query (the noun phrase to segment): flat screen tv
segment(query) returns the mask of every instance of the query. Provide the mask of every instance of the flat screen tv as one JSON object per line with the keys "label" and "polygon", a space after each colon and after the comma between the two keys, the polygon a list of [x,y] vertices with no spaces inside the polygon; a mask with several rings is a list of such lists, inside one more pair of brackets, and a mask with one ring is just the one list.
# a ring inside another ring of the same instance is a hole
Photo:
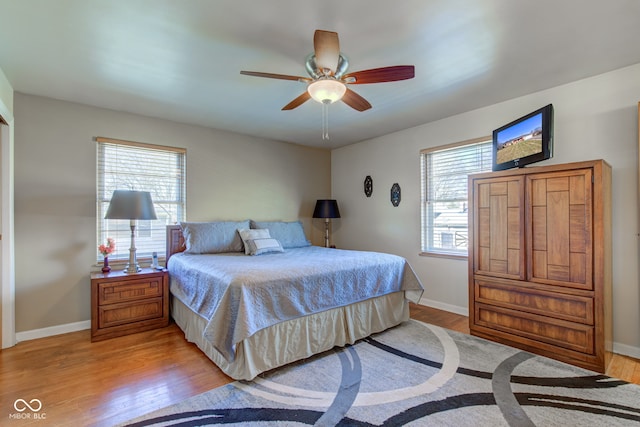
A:
{"label": "flat screen tv", "polygon": [[553,154],[553,105],[549,104],[493,131],[493,171],[521,167],[551,158]]}

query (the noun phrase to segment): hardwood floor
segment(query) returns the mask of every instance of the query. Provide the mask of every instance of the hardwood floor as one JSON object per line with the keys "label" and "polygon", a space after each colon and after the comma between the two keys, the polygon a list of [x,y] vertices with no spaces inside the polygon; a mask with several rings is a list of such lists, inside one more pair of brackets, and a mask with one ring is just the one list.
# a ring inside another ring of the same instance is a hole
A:
{"label": "hardwood floor", "polygon": [[[233,381],[224,374],[192,344],[186,342],[183,334],[174,323],[168,327],[94,343],[90,342],[90,330],[24,342],[0,352],[0,377],[2,386],[0,390],[0,425],[75,426],[111,426]],[[469,333],[467,317],[427,307],[411,304],[411,317],[464,333]],[[640,384],[640,360],[615,355],[606,374]],[[31,400],[38,399],[42,404],[37,421],[28,410],[22,414],[31,415],[30,419],[16,420],[14,405],[17,399]]]}

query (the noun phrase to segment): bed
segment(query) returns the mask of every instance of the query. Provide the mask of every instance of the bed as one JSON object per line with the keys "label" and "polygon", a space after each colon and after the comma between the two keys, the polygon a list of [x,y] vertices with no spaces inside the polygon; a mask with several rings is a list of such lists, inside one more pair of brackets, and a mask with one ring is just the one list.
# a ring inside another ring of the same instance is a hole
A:
{"label": "bed", "polygon": [[[405,259],[394,255],[371,252],[334,249],[309,245],[300,222],[277,222],[261,223],[244,221],[240,222],[188,223],[167,226],[167,266],[170,276],[171,314],[189,342],[193,342],[226,374],[234,379],[251,380],[261,373],[333,348],[346,345],[404,322],[409,318],[409,301],[418,302],[423,292],[422,285]],[[214,250],[201,245],[214,239]]]}

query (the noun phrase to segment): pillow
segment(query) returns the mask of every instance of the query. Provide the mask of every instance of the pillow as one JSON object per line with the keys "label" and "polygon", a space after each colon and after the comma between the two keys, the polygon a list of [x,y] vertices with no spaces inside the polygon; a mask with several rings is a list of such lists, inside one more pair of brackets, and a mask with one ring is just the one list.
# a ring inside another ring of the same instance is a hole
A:
{"label": "pillow", "polygon": [[285,222],[280,221],[258,222],[251,220],[251,228],[256,229],[268,229],[271,237],[277,239],[282,245],[283,249],[311,246],[304,233],[304,230],[301,221]]}
{"label": "pillow", "polygon": [[247,240],[254,239],[265,238],[269,238],[271,237],[268,229],[238,229],[238,232],[243,243],[244,244],[245,254],[249,255],[249,248],[247,245]]}
{"label": "pillow", "polygon": [[243,250],[243,244],[237,230],[249,227],[249,220],[237,222],[233,221],[207,222],[180,222],[185,240],[186,248],[185,252],[192,254],[219,253],[224,252],[239,252]]}
{"label": "pillow", "polygon": [[246,241],[246,245],[248,248],[248,255],[259,255],[269,253],[284,252],[283,248],[279,241],[273,238],[258,238],[256,239],[249,239]]}

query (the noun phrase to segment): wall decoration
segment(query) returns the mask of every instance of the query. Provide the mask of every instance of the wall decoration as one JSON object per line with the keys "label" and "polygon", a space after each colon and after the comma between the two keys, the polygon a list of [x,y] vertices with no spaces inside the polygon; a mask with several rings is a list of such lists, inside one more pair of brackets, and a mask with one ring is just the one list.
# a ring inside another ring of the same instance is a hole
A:
{"label": "wall decoration", "polygon": [[371,176],[367,175],[364,182],[364,192],[366,196],[367,197],[371,197],[373,189],[373,182]]}
{"label": "wall decoration", "polygon": [[401,189],[398,183],[394,183],[391,188],[390,195],[390,199],[393,206],[396,207],[400,204],[401,198]]}

